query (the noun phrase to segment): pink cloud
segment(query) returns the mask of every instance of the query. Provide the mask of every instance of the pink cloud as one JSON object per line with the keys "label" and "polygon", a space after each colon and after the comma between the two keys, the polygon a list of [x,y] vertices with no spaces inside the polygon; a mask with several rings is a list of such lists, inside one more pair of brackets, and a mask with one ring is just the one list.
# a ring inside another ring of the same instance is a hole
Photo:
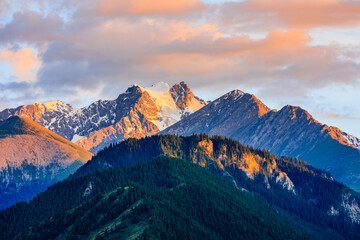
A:
{"label": "pink cloud", "polygon": [[114,0],[101,0],[94,4],[93,7],[96,14],[101,16],[110,15],[124,15],[141,16],[162,15],[175,14],[175,15],[189,12],[196,11],[203,9],[205,5],[201,1],[197,0],[150,0],[120,0],[122,1]]}
{"label": "pink cloud", "polygon": [[30,48],[25,47],[14,51],[6,49],[0,52],[0,62],[9,62],[12,68],[19,81],[31,82],[35,80],[36,74],[41,64],[41,62],[38,57],[36,53]]}
{"label": "pink cloud", "polygon": [[225,2],[220,8],[223,21],[228,24],[237,24],[241,23],[243,28],[256,30],[282,27],[289,28],[300,28],[307,29],[330,26],[354,26],[359,24],[360,18],[360,2],[356,0],[314,0],[310,1],[304,0],[250,0],[242,2]]}

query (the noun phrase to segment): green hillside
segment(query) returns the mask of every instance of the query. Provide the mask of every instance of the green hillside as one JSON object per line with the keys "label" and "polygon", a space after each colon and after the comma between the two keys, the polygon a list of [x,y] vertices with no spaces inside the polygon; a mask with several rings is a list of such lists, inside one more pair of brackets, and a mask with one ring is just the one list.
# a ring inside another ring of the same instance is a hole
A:
{"label": "green hillside", "polygon": [[150,163],[129,168],[111,169],[78,178],[69,179],[54,185],[45,192],[40,194],[29,203],[21,203],[0,213],[0,239],[13,239],[17,233],[24,232],[15,239],[189,239],[307,239],[306,235],[295,229],[292,225],[285,221],[266,203],[255,195],[240,191],[227,181],[212,174],[202,167],[178,159],[166,157],[161,157],[150,161]]}
{"label": "green hillside", "polygon": [[206,135],[194,135],[186,137],[171,135],[160,135],[139,139],[129,139],[118,144],[113,145],[97,154],[94,158],[76,171],[75,176],[85,175],[101,169],[130,166],[149,162],[152,158],[165,155],[182,159],[202,166],[216,175],[221,176],[235,184],[238,188],[259,194],[270,204],[285,211],[285,216],[295,216],[294,224],[303,221],[302,225],[310,225],[317,230],[314,234],[311,229],[308,233],[317,239],[341,239],[340,235],[348,239],[356,239],[360,234],[359,226],[360,214],[357,210],[360,199],[359,194],[344,185],[333,180],[328,172],[312,167],[307,163],[298,159],[285,157],[278,157],[267,151],[260,150],[245,146],[234,140],[218,136],[210,137]]}

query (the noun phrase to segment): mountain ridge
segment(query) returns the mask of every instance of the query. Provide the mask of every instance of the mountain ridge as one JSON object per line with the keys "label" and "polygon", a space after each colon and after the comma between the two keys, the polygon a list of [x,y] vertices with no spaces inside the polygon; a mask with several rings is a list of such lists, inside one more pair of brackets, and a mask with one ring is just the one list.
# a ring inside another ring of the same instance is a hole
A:
{"label": "mountain ridge", "polygon": [[46,187],[57,181],[62,180],[67,177],[92,157],[92,154],[29,119],[13,116],[4,121],[0,122],[0,153],[1,157],[0,162],[0,193],[0,209],[8,206],[20,200],[29,200],[37,193],[46,189]]}
{"label": "mountain ridge", "polygon": [[[317,121],[305,110],[300,107],[296,106],[287,105],[278,111],[272,110],[265,105],[253,95],[244,93],[233,96],[233,92],[229,92],[186,118],[178,122],[161,132],[161,134],[175,134],[188,136],[194,133],[205,133],[211,135],[220,135],[233,138],[247,145],[266,149],[275,154],[282,156],[293,156],[304,160],[315,166],[331,172],[335,179],[342,181],[360,192],[360,149],[357,148],[357,139],[335,127],[330,127]],[[348,141],[353,138],[353,142]]]}

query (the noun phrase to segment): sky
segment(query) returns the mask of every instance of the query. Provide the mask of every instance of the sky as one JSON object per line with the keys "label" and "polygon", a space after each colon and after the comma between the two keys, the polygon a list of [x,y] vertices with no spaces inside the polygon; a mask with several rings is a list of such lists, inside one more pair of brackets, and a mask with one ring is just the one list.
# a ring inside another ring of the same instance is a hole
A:
{"label": "sky", "polygon": [[248,0],[238,1],[214,0],[82,0],[0,0],[0,109],[38,102],[42,103],[57,99],[81,108],[99,99],[113,99],[135,83],[145,87],[160,81],[167,82],[171,85],[184,80],[195,94],[207,100],[213,100],[231,90],[237,89],[254,94],[265,104],[274,109],[280,109],[287,104],[301,106],[322,123],[334,126],[360,138],[360,1],[350,0]]}

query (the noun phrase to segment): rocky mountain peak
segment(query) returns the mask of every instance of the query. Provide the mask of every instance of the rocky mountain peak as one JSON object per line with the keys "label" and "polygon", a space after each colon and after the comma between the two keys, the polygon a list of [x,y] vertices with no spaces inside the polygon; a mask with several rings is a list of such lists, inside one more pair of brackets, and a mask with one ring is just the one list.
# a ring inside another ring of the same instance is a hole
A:
{"label": "rocky mountain peak", "polygon": [[89,113],[82,111],[81,116],[95,115],[92,117],[86,117],[85,121],[92,122],[85,128],[88,132],[81,133],[79,138],[75,138],[78,145],[95,153],[111,143],[120,141],[130,137],[142,137],[152,135],[162,130],[178,121],[184,117],[206,105],[206,103],[202,104],[189,88],[184,82],[177,84],[179,93],[185,88],[185,95],[190,97],[184,107],[180,108],[174,101],[169,85],[163,82],[159,82],[148,87],[142,87],[136,84],[130,87],[114,101],[101,101],[101,104],[93,104],[88,107]]}
{"label": "rocky mountain peak", "polygon": [[238,97],[244,95],[242,94],[246,94],[242,91],[240,90],[234,90],[232,91],[231,91],[222,96],[222,98],[226,98],[225,99],[229,97]]}
{"label": "rocky mountain peak", "polygon": [[187,84],[183,81],[181,82],[176,84],[172,87],[171,87],[169,91],[177,107],[182,110],[187,109],[197,110],[198,109],[206,105],[206,102],[202,99],[199,98],[193,94],[193,93]]}
{"label": "rocky mountain peak", "polygon": [[278,112],[279,115],[283,115],[292,119],[305,120],[312,122],[317,122],[312,116],[311,114],[310,114],[305,110],[298,106],[286,105]]}
{"label": "rocky mountain peak", "polygon": [[126,90],[126,93],[137,93],[135,92],[140,93],[142,92],[142,89],[139,85],[135,84],[131,86]]}
{"label": "rocky mountain peak", "polygon": [[[214,101],[214,105],[218,107],[217,108],[221,109],[222,108],[231,106],[231,108],[236,107],[236,111],[237,111],[250,114],[247,118],[249,119],[255,117],[259,117],[271,111],[271,109],[264,104],[252,94],[246,93],[240,90],[234,90],[232,91],[227,93],[216,100]],[[219,106],[217,104],[221,103]]]}
{"label": "rocky mountain peak", "polygon": [[173,133],[181,135],[190,135],[194,133],[201,133],[205,132],[211,135],[224,135],[233,133],[235,129],[245,126],[251,122],[255,121],[264,114],[271,110],[267,107],[251,94],[245,93],[239,90],[235,90],[230,92],[215,100],[188,117],[164,130],[162,133]]}
{"label": "rocky mountain peak", "polygon": [[170,93],[176,105],[179,109],[186,109],[191,103],[192,98],[194,98],[194,95],[188,86],[185,82],[175,84],[170,90]]}
{"label": "rocky mountain peak", "polygon": [[192,92],[188,85],[183,81],[179,83],[177,83],[172,87],[171,87],[170,91],[173,92],[189,92],[193,93]]}

